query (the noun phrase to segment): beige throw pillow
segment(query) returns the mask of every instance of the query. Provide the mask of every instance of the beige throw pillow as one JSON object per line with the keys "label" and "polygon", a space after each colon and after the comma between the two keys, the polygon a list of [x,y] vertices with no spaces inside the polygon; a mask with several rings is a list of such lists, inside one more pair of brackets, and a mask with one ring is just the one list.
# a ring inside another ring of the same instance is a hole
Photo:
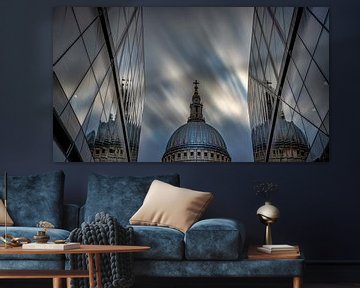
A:
{"label": "beige throw pillow", "polygon": [[165,226],[177,229],[185,233],[191,225],[199,219],[214,196],[209,192],[201,192],[183,188],[176,187],[158,180],[154,180],[151,185],[142,205],[136,213],[130,218],[130,224],[139,225]]}
{"label": "beige throw pillow", "polygon": [[[4,226],[5,224],[5,207],[3,202],[0,198],[0,226]],[[10,226],[14,225],[14,223],[12,219],[11,218],[7,212],[6,216],[7,214],[7,225]]]}

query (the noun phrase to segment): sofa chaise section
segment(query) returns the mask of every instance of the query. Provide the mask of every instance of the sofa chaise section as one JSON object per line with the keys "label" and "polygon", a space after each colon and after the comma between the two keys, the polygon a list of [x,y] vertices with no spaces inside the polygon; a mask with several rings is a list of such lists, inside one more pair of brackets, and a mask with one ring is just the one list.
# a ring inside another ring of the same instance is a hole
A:
{"label": "sofa chaise section", "polygon": [[[53,224],[56,228],[48,229],[47,233],[50,237],[50,240],[67,239],[71,230],[78,225],[78,215],[79,207],[76,205],[63,203],[64,186],[65,174],[61,171],[52,172],[27,176],[8,176],[7,182],[8,186],[8,212],[15,225],[7,227],[7,233],[15,237],[24,237],[32,240],[34,235],[43,228],[36,227],[40,221],[47,221]],[[65,257],[62,255],[0,255],[0,269],[64,269]],[[0,226],[0,235],[5,235],[5,226]],[[2,184],[0,186],[0,193],[2,199],[4,194]],[[1,175],[0,182],[1,184],[4,180]]]}

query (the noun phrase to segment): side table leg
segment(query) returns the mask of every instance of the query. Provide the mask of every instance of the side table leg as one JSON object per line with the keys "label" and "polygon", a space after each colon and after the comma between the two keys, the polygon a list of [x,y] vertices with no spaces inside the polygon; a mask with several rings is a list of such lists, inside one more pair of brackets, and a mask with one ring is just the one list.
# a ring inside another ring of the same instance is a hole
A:
{"label": "side table leg", "polygon": [[298,276],[294,277],[293,278],[293,288],[301,288],[302,284],[302,278]]}
{"label": "side table leg", "polygon": [[53,288],[62,288],[62,279],[60,278],[53,278]]}

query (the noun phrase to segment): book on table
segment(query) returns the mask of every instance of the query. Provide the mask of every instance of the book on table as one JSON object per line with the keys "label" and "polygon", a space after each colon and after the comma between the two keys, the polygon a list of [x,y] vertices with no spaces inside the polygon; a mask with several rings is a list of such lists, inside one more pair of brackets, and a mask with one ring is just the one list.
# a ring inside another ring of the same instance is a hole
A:
{"label": "book on table", "polygon": [[59,243],[61,244],[53,243],[27,243],[22,245],[23,250],[24,249],[33,250],[65,250],[76,249],[80,248],[80,243],[72,242],[68,242],[70,243]]}
{"label": "book on table", "polygon": [[260,252],[262,252],[270,254],[279,254],[284,253],[289,254],[294,253],[292,254],[297,254],[299,253],[299,249],[298,246],[294,246],[285,244],[280,244],[276,245],[266,245],[258,246],[257,249]]}

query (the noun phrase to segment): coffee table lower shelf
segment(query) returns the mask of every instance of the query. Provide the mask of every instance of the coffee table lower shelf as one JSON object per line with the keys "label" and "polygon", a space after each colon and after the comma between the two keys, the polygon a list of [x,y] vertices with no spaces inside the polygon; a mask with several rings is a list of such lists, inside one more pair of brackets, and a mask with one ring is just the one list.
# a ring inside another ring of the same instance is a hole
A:
{"label": "coffee table lower shelf", "polygon": [[45,278],[89,278],[89,271],[87,270],[0,270],[0,279],[17,279],[22,278],[26,279]]}
{"label": "coffee table lower shelf", "polygon": [[0,279],[16,279],[53,278],[53,288],[62,288],[62,279],[67,279],[67,287],[70,287],[70,280],[73,278],[89,278],[89,288],[102,288],[101,273],[101,253],[118,253],[141,252],[147,251],[151,248],[147,246],[108,245],[80,245],[80,248],[68,250],[42,250],[22,249],[22,247],[16,247],[0,249],[0,255],[13,255],[36,254],[40,255],[43,254],[86,254],[88,261],[87,270],[9,270],[5,269],[0,271]]}
{"label": "coffee table lower shelf", "polygon": [[70,280],[74,278],[89,278],[89,270],[0,270],[0,279],[53,279],[53,288],[62,287],[62,279],[67,279],[67,287],[70,287]]}

